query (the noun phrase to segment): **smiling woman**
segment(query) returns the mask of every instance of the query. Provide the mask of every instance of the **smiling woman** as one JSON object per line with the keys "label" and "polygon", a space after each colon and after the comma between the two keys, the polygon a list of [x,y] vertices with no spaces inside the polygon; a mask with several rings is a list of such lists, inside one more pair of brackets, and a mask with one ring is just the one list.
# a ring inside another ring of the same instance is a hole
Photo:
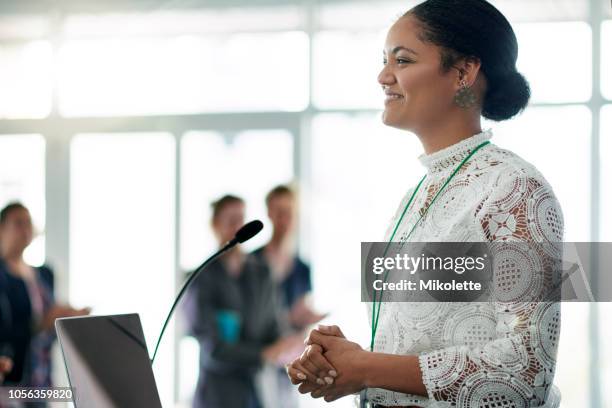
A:
{"label": "smiling woman", "polygon": [[[513,29],[505,17],[486,0],[427,0],[405,13],[389,28],[383,52],[385,64],[377,78],[386,96],[382,123],[416,134],[426,152],[418,158],[427,171],[417,186],[406,193],[385,235],[385,241],[405,242],[491,242],[503,250],[495,257],[493,297],[489,303],[449,303],[383,302],[384,292],[369,302],[371,341],[369,352],[347,340],[337,326],[322,326],[310,333],[306,352],[286,368],[291,379],[301,392],[330,401],[360,391],[362,406],[477,407],[558,407],[559,391],[553,384],[559,335],[560,303],[542,297],[551,290],[560,259],[564,225],[561,209],[551,186],[535,167],[517,155],[491,143],[492,130],[481,130],[481,117],[495,121],[509,120],[524,109],[530,97],[530,86],[516,68],[518,45]],[[540,242],[543,248],[526,255],[506,242]],[[525,301],[525,286],[535,298]]]}

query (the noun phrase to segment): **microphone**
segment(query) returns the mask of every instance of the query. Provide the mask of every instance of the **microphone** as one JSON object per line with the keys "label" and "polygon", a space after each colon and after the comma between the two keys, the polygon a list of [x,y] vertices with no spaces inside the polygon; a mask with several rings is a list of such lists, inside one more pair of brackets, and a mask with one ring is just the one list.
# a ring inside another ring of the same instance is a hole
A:
{"label": "microphone", "polygon": [[244,243],[260,232],[263,228],[263,223],[259,220],[253,220],[240,228],[235,235],[235,237],[219,250],[200,265],[190,276],[183,285],[170,310],[165,320],[156,344],[153,355],[151,359],[151,364],[153,364],[155,358],[164,333],[171,317],[178,303],[183,296],[189,286],[193,281],[206,267],[210,262],[239,243]]}
{"label": "microphone", "polygon": [[247,241],[260,232],[263,228],[263,223],[257,219],[246,224],[238,230],[233,239],[228,244],[234,246],[237,243],[243,243]]}

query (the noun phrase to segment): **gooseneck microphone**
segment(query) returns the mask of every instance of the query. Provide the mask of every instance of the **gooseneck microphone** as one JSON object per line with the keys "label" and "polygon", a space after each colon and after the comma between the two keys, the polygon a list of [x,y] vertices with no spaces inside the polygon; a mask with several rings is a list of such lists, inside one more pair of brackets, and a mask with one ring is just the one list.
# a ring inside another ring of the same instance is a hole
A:
{"label": "gooseneck microphone", "polygon": [[151,364],[153,364],[156,355],[164,333],[171,317],[178,303],[183,296],[186,290],[193,281],[206,267],[210,262],[239,243],[243,243],[250,239],[257,234],[263,229],[263,223],[258,220],[253,220],[240,228],[235,235],[235,237],[198,267],[190,276],[183,285],[172,306],[165,320],[156,344],[153,355],[151,359]]}

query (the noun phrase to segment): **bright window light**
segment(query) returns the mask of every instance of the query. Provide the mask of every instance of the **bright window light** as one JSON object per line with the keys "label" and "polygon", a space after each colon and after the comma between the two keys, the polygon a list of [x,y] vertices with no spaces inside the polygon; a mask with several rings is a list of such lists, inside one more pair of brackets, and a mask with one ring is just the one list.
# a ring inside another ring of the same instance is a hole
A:
{"label": "bright window light", "polygon": [[46,41],[34,41],[23,44],[0,45],[0,99],[0,118],[42,118],[48,115],[51,109],[52,93],[52,51],[50,43]]}
{"label": "bright window light", "polygon": [[313,81],[313,99],[316,106],[322,108],[383,108],[384,95],[376,78],[384,66],[382,53],[386,31],[378,31],[353,32],[345,31],[322,31],[315,34],[313,42]]}
{"label": "bright window light", "polygon": [[584,302],[576,303],[562,302],[561,307],[561,327],[559,343],[557,354],[557,363],[555,371],[554,384],[559,388],[561,395],[561,403],[560,408],[571,408],[579,406],[590,407],[589,361],[591,348],[588,323],[589,310],[592,304]]}
{"label": "bright window light", "polygon": [[[365,241],[380,241],[407,190],[415,185],[425,171],[417,159],[423,150],[415,135],[384,126],[378,114],[349,115],[341,114],[322,114],[315,117],[312,125],[311,166],[311,178],[309,199],[302,208],[309,227],[309,258],[311,262],[313,277],[313,299],[318,310],[332,313],[322,324],[338,324],[348,338],[366,347],[369,341],[369,324],[365,306],[360,301],[360,242]],[[349,397],[336,402],[338,407],[354,407],[354,398]],[[300,402],[302,407],[318,407],[317,400],[302,398]]]}
{"label": "bright window light", "polygon": [[[612,406],[612,395],[607,391],[610,383],[612,385],[612,346],[608,339],[612,338],[612,327],[609,323],[609,317],[612,313],[612,302],[600,302],[594,305],[594,306],[598,308],[599,320],[599,340],[601,349],[601,353],[598,359],[601,369],[601,375],[593,380],[598,381],[602,390],[601,394],[603,398],[603,407],[608,407]],[[572,385],[568,383],[568,388]],[[588,395],[586,392],[582,395]]]}
{"label": "bright window light", "polygon": [[278,184],[290,182],[293,177],[293,137],[287,130],[252,130],[239,133],[230,140],[215,132],[189,132],[183,137],[181,149],[181,187],[182,191],[181,210],[181,229],[182,233],[181,264],[187,270],[195,267],[216,250],[218,246],[210,228],[211,209],[210,204],[215,200],[228,193],[240,196],[246,201],[246,220],[259,219],[264,222],[265,228],[259,235],[245,244],[245,249],[250,250],[262,245],[269,239],[271,231],[265,208],[265,194]]}
{"label": "bright window light", "polygon": [[[514,27],[519,46],[518,70],[525,75],[532,89],[532,102],[581,102],[586,101],[591,97],[592,71],[592,56],[591,27],[585,22],[556,22],[554,23],[530,23],[516,24]],[[570,71],[572,76],[567,76]]]}
{"label": "bright window light", "polygon": [[[76,136],[71,145],[70,250],[70,302],[78,307],[91,306],[93,315],[139,313],[150,355],[152,354],[158,334],[174,298],[175,277],[174,250],[175,145],[174,138],[167,134],[154,133],[150,134],[85,134]],[[156,359],[154,369],[163,406],[171,406],[173,399],[173,328],[169,327]]]}
{"label": "bright window light", "polygon": [[493,142],[504,148],[510,149],[534,165],[550,183],[563,211],[565,224],[565,241],[590,241],[590,200],[591,126],[591,112],[586,106],[568,106],[562,107],[528,108],[524,113],[511,121],[495,123],[486,121],[486,127],[492,127],[494,134]]}
{"label": "bright window light", "polygon": [[303,32],[294,32],[234,34],[203,37],[188,36],[161,38],[111,38],[68,41],[60,51],[60,112],[67,116],[147,115],[160,114],[236,111],[262,111],[270,110],[293,111],[302,110],[308,103],[308,36]]}
{"label": "bright window light", "polygon": [[612,20],[608,20],[602,24],[601,37],[601,56],[602,60],[601,67],[601,88],[602,92],[607,99],[612,100]]}
{"label": "bright window light", "polygon": [[368,323],[365,308],[360,301],[360,242],[382,240],[389,223],[406,191],[416,184],[425,171],[416,158],[422,153],[422,148],[415,135],[383,126],[379,115],[365,115],[351,116],[339,114],[323,114],[314,118],[312,129],[312,180],[308,209],[310,232],[310,257],[313,269],[314,299],[319,310],[333,313],[329,320],[341,326],[346,336],[365,345],[368,340]]}
{"label": "bright window light", "polygon": [[45,260],[45,166],[45,139],[40,135],[0,135],[0,209],[11,202],[18,201],[24,204],[30,211],[34,224],[36,236],[33,242],[26,250],[24,257],[29,264],[36,266],[42,265]]}
{"label": "bright window light", "polygon": [[318,28],[322,30],[342,30],[360,32],[372,30],[388,29],[401,15],[420,2],[417,0],[405,0],[403,1],[378,1],[374,3],[358,2],[321,2],[318,8]]}
{"label": "bright window light", "polygon": [[273,31],[288,31],[304,29],[304,19],[303,8],[296,6],[279,6],[265,7],[260,5],[251,7],[195,8],[187,12],[180,10],[165,9],[141,13],[80,14],[68,16],[65,21],[63,34],[72,39],[111,36],[169,36],[201,34]]}
{"label": "bright window light", "polygon": [[51,31],[51,19],[47,16],[10,13],[3,14],[0,17],[0,41],[30,40],[43,38],[49,35]]}
{"label": "bright window light", "polygon": [[600,219],[599,237],[600,241],[612,242],[612,231],[610,227],[612,224],[612,215],[610,211],[612,207],[612,165],[609,160],[612,149],[612,105],[605,105],[601,111],[601,118],[600,141],[599,152],[600,174],[600,209],[599,213]]}
{"label": "bright window light", "polygon": [[589,2],[584,0],[491,0],[492,4],[499,9],[510,22],[545,21],[587,20],[589,16]]}

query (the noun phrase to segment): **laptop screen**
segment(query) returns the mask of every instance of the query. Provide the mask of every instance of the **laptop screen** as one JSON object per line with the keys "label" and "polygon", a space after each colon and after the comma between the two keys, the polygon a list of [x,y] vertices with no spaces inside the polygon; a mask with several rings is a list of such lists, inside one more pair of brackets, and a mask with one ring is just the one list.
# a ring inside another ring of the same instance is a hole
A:
{"label": "laptop screen", "polygon": [[76,408],[117,408],[122,407],[145,408],[161,408],[161,405],[139,317],[136,313],[110,316],[93,316],[58,319],[55,324],[64,358]]}

